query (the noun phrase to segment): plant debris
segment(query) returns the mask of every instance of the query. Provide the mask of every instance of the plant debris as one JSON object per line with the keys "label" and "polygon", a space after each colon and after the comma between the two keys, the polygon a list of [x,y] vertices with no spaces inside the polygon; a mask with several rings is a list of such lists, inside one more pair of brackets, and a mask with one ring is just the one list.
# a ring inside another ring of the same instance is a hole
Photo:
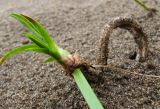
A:
{"label": "plant debris", "polygon": [[105,25],[103,31],[102,29],[102,33],[100,37],[99,54],[98,60],[97,58],[99,64],[103,65],[107,65],[108,56],[109,50],[108,48],[109,40],[111,36],[112,31],[117,28],[122,28],[127,30],[132,33],[136,44],[138,45],[138,49],[139,49],[137,52],[137,60],[141,62],[145,61],[146,58],[148,53],[148,41],[146,33],[142,31],[144,30],[142,28],[138,23],[138,22],[131,18],[120,17],[116,18],[112,21],[111,21],[107,24]]}

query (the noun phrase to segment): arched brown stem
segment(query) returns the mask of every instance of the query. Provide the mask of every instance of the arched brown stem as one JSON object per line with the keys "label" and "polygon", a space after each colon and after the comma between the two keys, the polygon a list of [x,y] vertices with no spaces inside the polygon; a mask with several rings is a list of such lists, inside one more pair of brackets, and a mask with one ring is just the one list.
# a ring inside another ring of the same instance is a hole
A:
{"label": "arched brown stem", "polygon": [[134,20],[131,18],[125,18],[120,17],[116,18],[112,21],[108,23],[110,24],[105,25],[103,31],[102,29],[102,33],[100,39],[99,51],[98,64],[103,65],[107,65],[107,61],[109,52],[108,46],[109,42],[109,39],[113,30],[117,28],[120,28],[128,30],[134,37],[134,39],[137,45],[138,45],[138,49],[137,54],[138,54],[136,58],[139,62],[141,62],[145,61],[146,57],[147,57],[148,49],[148,41],[147,36],[143,31],[142,27]]}

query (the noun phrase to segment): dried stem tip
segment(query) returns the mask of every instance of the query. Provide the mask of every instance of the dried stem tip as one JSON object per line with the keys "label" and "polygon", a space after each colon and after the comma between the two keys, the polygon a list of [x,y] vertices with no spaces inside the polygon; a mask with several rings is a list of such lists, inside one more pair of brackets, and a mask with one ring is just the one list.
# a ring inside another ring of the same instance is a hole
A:
{"label": "dried stem tip", "polygon": [[3,58],[5,57],[1,57],[0,60],[0,65],[3,63],[5,59]]}
{"label": "dried stem tip", "polygon": [[109,39],[113,30],[119,27],[120,28],[125,29],[129,31],[130,31],[131,34],[133,34],[135,42],[138,46],[137,57],[136,57],[138,61],[142,62],[145,61],[146,57],[147,57],[148,49],[148,42],[147,35],[144,33],[142,28],[134,19],[130,18],[126,18],[124,18],[120,17],[116,18],[112,21],[105,25],[103,31],[102,29],[102,33],[100,39],[99,51],[98,64],[105,65],[107,65],[107,61],[108,57],[109,49],[108,50]]}

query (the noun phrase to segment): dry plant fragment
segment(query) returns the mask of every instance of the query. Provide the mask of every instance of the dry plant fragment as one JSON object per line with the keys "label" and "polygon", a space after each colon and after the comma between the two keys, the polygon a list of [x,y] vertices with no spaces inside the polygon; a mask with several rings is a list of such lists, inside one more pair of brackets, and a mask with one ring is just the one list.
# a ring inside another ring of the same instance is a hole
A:
{"label": "dry plant fragment", "polygon": [[117,18],[116,18],[112,21],[105,25],[100,38],[99,52],[99,56],[97,60],[98,62],[98,64],[103,65],[107,65],[107,61],[109,52],[108,46],[109,42],[109,39],[113,30],[117,28],[120,28],[128,30],[134,37],[135,42],[138,46],[138,49],[137,54],[138,54],[136,58],[139,62],[141,62],[145,61],[146,58],[148,53],[148,41],[147,36],[143,31],[142,27],[133,19],[132,18],[128,18],[124,17],[125,18],[119,17]]}
{"label": "dry plant fragment", "polygon": [[160,78],[160,76],[153,75],[149,74],[151,75],[146,74],[142,74],[138,72],[134,71],[130,71],[119,68],[115,66],[109,65],[93,65],[93,67],[98,68],[102,69],[101,68],[104,70],[109,70],[113,72],[114,74],[114,72],[118,72],[124,74],[125,74],[129,75],[127,74],[131,75],[135,75],[147,77],[152,78]]}

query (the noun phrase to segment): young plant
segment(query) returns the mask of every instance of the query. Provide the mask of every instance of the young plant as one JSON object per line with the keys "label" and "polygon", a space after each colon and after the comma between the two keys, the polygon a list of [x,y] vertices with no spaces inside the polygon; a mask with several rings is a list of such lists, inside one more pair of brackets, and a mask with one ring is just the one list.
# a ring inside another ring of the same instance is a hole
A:
{"label": "young plant", "polygon": [[33,42],[31,44],[23,45],[12,50],[5,55],[0,59],[0,64],[2,64],[5,60],[18,53],[20,53],[26,51],[33,51],[43,53],[49,55],[49,56],[45,61],[47,62],[54,61],[58,63],[64,67],[67,72],[67,74],[69,74],[73,76],[81,92],[84,97],[90,108],[91,109],[103,109],[103,108],[100,102],[91,88],[86,79],[81,71],[80,67],[83,65],[84,65],[77,55],[71,55],[68,51],[61,48],[60,48],[50,36],[43,26],[39,23],[31,18],[25,15],[21,14],[14,13],[10,15],[16,19],[22,24],[26,27],[27,27],[30,32],[30,33],[27,32],[23,33],[24,35],[25,36]]}

